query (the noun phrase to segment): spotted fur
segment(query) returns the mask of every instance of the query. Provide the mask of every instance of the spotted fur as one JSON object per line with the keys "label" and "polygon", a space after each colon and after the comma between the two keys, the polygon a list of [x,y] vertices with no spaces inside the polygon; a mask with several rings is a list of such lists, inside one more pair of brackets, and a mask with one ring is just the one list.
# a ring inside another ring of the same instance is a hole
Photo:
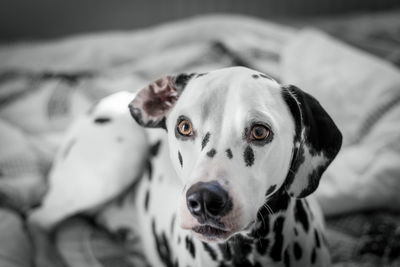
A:
{"label": "spotted fur", "polygon": [[249,167],[253,165],[254,163],[255,158],[253,150],[250,146],[247,146],[244,151],[243,155],[245,163],[245,165]]}
{"label": "spotted fur", "polygon": [[[103,112],[104,100],[87,114],[91,129],[104,129],[104,133],[118,149],[130,147],[124,154],[129,164],[135,163],[130,160],[138,154],[147,156],[142,163],[142,169],[129,172],[133,181],[122,197],[109,204],[109,222],[119,212],[126,221],[110,223],[118,234],[125,236],[138,235],[139,251],[131,254],[144,256],[150,266],[183,267],[200,265],[209,267],[230,266],[328,266],[329,254],[319,211],[313,209],[314,205],[308,205],[309,196],[317,187],[321,176],[340,148],[341,136],[333,122],[315,99],[294,86],[282,86],[265,74],[243,68],[233,68],[204,74],[187,74],[163,77],[139,91],[129,105],[129,112],[138,124],[121,123],[120,114],[129,115],[127,110],[117,115]],[[215,191],[217,183],[220,191],[226,193],[218,213],[195,217],[188,209],[187,192],[199,183],[207,183]],[[279,116],[264,123],[270,126],[271,137],[258,144],[248,137],[249,130],[254,123],[264,119],[263,114],[268,113],[268,109],[259,110],[271,101]],[[191,224],[203,226],[204,222],[214,225],[218,231],[225,232],[233,229],[229,236],[216,240],[202,238]],[[81,141],[80,136],[73,136],[70,140],[78,140],[66,144],[61,154],[66,162],[78,154]],[[192,122],[193,134],[184,138],[176,133],[176,123],[184,116]],[[141,132],[147,137],[136,144],[133,139]],[[250,92],[258,97],[237,98],[234,103],[230,96],[249,96]],[[281,121],[283,127],[274,127],[274,119]],[[165,130],[139,129],[138,125],[147,128],[161,128]],[[141,143],[146,143],[146,149],[136,150]],[[92,147],[100,147],[105,144],[94,143]],[[127,125],[121,131],[121,125]]]}
{"label": "spotted fur", "polygon": [[226,152],[227,157],[230,159],[234,158],[233,157],[233,154],[231,149],[227,149]]}
{"label": "spotted fur", "polygon": [[212,149],[208,151],[207,154],[208,157],[213,158],[216,154],[217,153],[215,149]]}

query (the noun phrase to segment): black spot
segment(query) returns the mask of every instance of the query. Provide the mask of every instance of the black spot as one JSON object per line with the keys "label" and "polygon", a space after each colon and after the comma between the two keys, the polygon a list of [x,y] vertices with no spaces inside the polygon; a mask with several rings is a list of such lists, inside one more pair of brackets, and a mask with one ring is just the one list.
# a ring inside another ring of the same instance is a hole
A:
{"label": "black spot", "polygon": [[274,214],[280,211],[284,211],[287,210],[289,204],[291,199],[288,195],[286,189],[285,191],[284,187],[282,187],[272,195],[271,196],[267,201],[266,204],[270,207]]}
{"label": "black spot", "polygon": [[195,257],[195,246],[191,239],[187,236],[186,236],[185,240],[186,244],[186,248],[189,252],[194,259]]}
{"label": "black spot", "polygon": [[72,148],[75,144],[76,143],[76,139],[73,139],[69,141],[66,145],[63,153],[61,154],[64,156],[61,156],[65,159],[68,155],[70,152]]}
{"label": "black spot", "polygon": [[259,75],[255,74],[254,75],[253,73],[252,78],[257,79],[259,78]]}
{"label": "black spot", "polygon": [[302,256],[302,250],[300,246],[297,242],[295,242],[293,248],[293,253],[295,257],[296,260],[299,260]]}
{"label": "black spot", "polygon": [[311,256],[311,262],[313,265],[316,261],[316,248],[313,248]]}
{"label": "black spot", "polygon": [[233,155],[231,149],[227,149],[226,152],[228,158],[231,159],[233,158]]}
{"label": "black spot", "polygon": [[116,141],[119,143],[122,143],[124,140],[124,138],[122,137],[117,137]]}
{"label": "black spot", "polygon": [[266,196],[270,195],[276,188],[278,186],[276,184],[271,186],[270,186],[266,193]]}
{"label": "black spot", "polygon": [[320,240],[319,235],[316,229],[314,229],[315,241],[317,248],[320,248],[321,244],[320,245]]}
{"label": "black spot", "polygon": [[183,167],[183,161],[182,156],[179,150],[178,152],[178,157],[181,167]]}
{"label": "black spot", "polygon": [[217,259],[217,255],[213,248],[206,243],[204,242],[202,242],[204,248],[208,253],[213,261],[216,261]]}
{"label": "black spot", "polygon": [[190,79],[196,74],[194,73],[189,74],[183,73],[175,77],[174,82],[175,86],[179,88],[177,89],[183,90],[186,86]]}
{"label": "black spot", "polygon": [[303,206],[302,202],[303,201],[299,199],[297,200],[296,201],[294,213],[296,221],[301,223],[305,231],[308,232],[309,227],[309,223],[306,212]]}
{"label": "black spot", "polygon": [[273,231],[275,234],[275,242],[272,247],[270,253],[271,258],[275,261],[281,261],[282,257],[282,253],[283,239],[283,233],[284,217],[281,216],[276,219],[274,224]]}
{"label": "black spot", "polygon": [[174,227],[176,218],[176,214],[173,214],[171,220],[170,231],[172,235],[174,232]]}
{"label": "black spot", "polygon": [[284,261],[285,267],[290,267],[290,261],[289,248],[286,248],[284,254]]}
{"label": "black spot", "polygon": [[238,258],[238,260],[236,261],[232,261],[232,265],[230,266],[237,267],[252,267],[254,266],[248,258]]}
{"label": "black spot", "polygon": [[161,140],[158,140],[158,141],[151,145],[149,151],[151,157],[154,157],[158,155],[161,144],[162,143]]}
{"label": "black spot", "polygon": [[294,232],[297,237],[298,235],[298,231],[296,227],[294,227]]}
{"label": "black spot", "polygon": [[253,149],[249,146],[247,146],[244,152],[244,160],[246,164],[246,166],[252,166],[254,162],[254,154]]}
{"label": "black spot", "polygon": [[256,242],[256,248],[258,252],[260,255],[264,255],[266,252],[269,246],[269,241],[270,243],[269,239],[265,238],[262,238],[257,241]]}
{"label": "black spot", "polygon": [[229,245],[229,243],[225,242],[227,243],[219,244],[218,245],[222,255],[225,260],[231,260],[232,258],[232,254],[231,249]]}
{"label": "black spot", "polygon": [[251,262],[246,258],[251,254],[253,247],[252,248],[253,240],[254,239],[247,238],[244,236],[239,234],[234,236],[228,241],[232,250],[232,265],[235,266],[252,266]]}
{"label": "black spot", "polygon": [[265,237],[268,235],[269,231],[269,212],[267,208],[263,205],[259,210],[257,214],[257,222],[259,225],[258,227],[254,229],[252,234],[251,235],[256,238]]}
{"label": "black spot", "polygon": [[177,242],[179,245],[181,241],[181,237],[179,235],[178,237]]}
{"label": "black spot", "polygon": [[153,170],[152,162],[149,160],[147,160],[146,163],[146,169],[148,173],[148,179],[151,181],[152,180]]}
{"label": "black spot", "polygon": [[161,261],[163,262],[165,266],[170,267],[174,267],[174,264],[171,255],[170,247],[168,241],[168,240],[164,232],[162,232],[161,235],[157,235],[156,228],[155,219],[153,217],[152,222],[152,227],[153,237],[155,241],[156,247],[156,249]]}
{"label": "black spot", "polygon": [[103,124],[111,122],[111,118],[105,117],[97,117],[99,118],[95,118],[94,122],[97,124]]}
{"label": "black spot", "polygon": [[210,134],[211,133],[207,132],[202,141],[201,146],[201,150],[203,150],[208,143],[209,142]]}
{"label": "black spot", "polygon": [[147,190],[145,195],[144,206],[145,207],[145,211],[148,211],[148,207],[149,203],[150,194],[149,190]]}
{"label": "black spot", "polygon": [[215,156],[216,152],[216,150],[214,149],[210,149],[212,150],[208,151],[206,155],[211,158],[213,158]]}

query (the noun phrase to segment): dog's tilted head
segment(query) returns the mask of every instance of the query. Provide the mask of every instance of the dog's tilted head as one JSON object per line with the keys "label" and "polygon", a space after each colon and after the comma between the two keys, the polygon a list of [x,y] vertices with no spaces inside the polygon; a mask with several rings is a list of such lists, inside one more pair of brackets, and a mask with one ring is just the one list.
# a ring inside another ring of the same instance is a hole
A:
{"label": "dog's tilted head", "polygon": [[200,239],[210,241],[222,241],[234,234],[244,230],[255,221],[259,209],[272,194],[282,187],[290,196],[300,198],[311,194],[317,187],[321,176],[340,149],[342,137],[334,122],[314,98],[301,90],[293,86],[282,86],[268,76],[253,70],[241,67],[234,67],[201,74],[183,74],[161,78],[140,91],[129,106],[132,115],[138,123],[146,127],[162,127],[167,130],[172,163],[184,186],[181,204],[181,227],[192,230]]}

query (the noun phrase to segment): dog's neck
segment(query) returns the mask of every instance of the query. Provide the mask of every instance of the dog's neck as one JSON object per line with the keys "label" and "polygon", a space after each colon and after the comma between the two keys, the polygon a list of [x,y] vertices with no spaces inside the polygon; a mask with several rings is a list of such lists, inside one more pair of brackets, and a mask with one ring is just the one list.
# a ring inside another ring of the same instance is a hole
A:
{"label": "dog's neck", "polygon": [[230,261],[234,264],[242,264],[251,266],[250,263],[251,254],[253,244],[259,254],[264,255],[270,248],[270,256],[275,260],[280,260],[281,255],[280,250],[275,252],[274,245],[277,239],[282,235],[284,219],[286,212],[291,212],[290,205],[291,201],[294,201],[283,188],[282,188],[272,195],[259,210],[257,215],[257,219],[247,233],[240,233],[232,237],[224,243],[219,245],[226,261]]}

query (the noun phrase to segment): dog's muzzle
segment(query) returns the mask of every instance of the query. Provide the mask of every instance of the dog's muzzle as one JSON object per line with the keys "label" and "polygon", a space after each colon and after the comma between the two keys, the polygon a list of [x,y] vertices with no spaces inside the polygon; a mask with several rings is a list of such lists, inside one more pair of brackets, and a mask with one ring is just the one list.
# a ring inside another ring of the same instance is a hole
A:
{"label": "dog's muzzle", "polygon": [[204,224],[210,223],[217,224],[220,218],[228,213],[232,208],[232,202],[227,191],[216,181],[212,181],[210,182],[199,182],[195,184],[190,187],[186,194],[186,200],[188,209],[193,216],[197,219],[199,223]]}

